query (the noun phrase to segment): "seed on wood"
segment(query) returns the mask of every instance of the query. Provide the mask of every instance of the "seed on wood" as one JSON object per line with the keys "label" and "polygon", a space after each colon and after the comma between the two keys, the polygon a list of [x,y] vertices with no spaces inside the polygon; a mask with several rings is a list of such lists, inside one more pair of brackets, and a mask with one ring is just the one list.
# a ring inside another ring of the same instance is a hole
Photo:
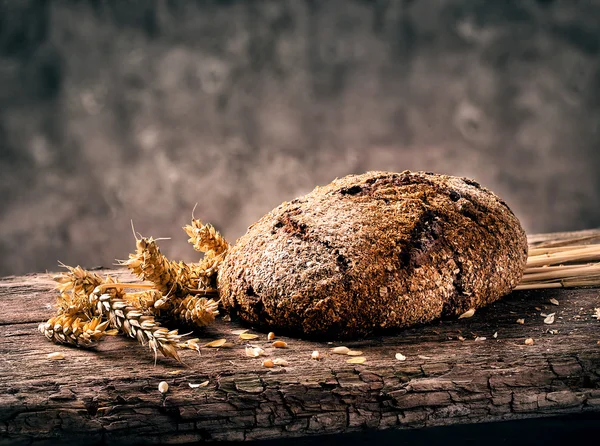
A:
{"label": "seed on wood", "polygon": [[245,348],[245,352],[246,356],[251,357],[258,357],[264,354],[264,350],[262,349],[263,348],[250,346]]}
{"label": "seed on wood", "polygon": [[245,340],[250,340],[257,339],[259,336],[255,334],[247,333],[243,333],[239,335],[240,339]]}
{"label": "seed on wood", "polygon": [[311,359],[316,360],[320,360],[320,354],[317,350],[313,351],[311,355]]}
{"label": "seed on wood", "polygon": [[273,360],[274,365],[280,366],[284,367],[289,365],[288,361],[285,360],[280,358],[277,358]]}
{"label": "seed on wood", "polygon": [[475,339],[475,341],[484,341],[488,338],[484,337],[480,337],[478,335]]}
{"label": "seed on wood", "polygon": [[418,355],[418,358],[426,360],[432,359],[431,357],[422,355]]}
{"label": "seed on wood", "polygon": [[493,334],[493,338],[496,339],[497,339],[498,335],[498,332],[496,332]]}
{"label": "seed on wood", "polygon": [[245,333],[249,331],[246,329],[242,329],[240,330],[235,330],[231,331],[231,334],[236,335],[240,335]]}
{"label": "seed on wood", "polygon": [[469,310],[460,315],[458,319],[467,318],[471,318],[475,313],[475,309],[469,309]]}
{"label": "seed on wood", "polygon": [[557,299],[553,298],[552,298],[549,300],[551,304],[559,306],[557,305],[559,305],[559,301]]}
{"label": "seed on wood", "polygon": [[459,335],[457,338],[459,341],[464,342],[465,340],[465,338],[464,337]]}
{"label": "seed on wood", "polygon": [[520,318],[516,320],[516,323],[519,324],[523,325],[525,321],[524,318]]}
{"label": "seed on wood", "polygon": [[273,332],[269,332],[267,336],[267,340],[271,341],[271,340],[275,339],[275,333]]}
{"label": "seed on wood", "polygon": [[168,391],[169,387],[168,383],[164,381],[161,381],[158,385],[158,390],[163,394],[164,394]]}
{"label": "seed on wood", "polygon": [[285,348],[287,347],[287,343],[283,341],[276,341],[272,343],[272,346],[276,348]]}
{"label": "seed on wood", "polygon": [[208,343],[204,345],[205,347],[214,348],[222,347],[227,341],[226,339],[219,339]]}
{"label": "seed on wood", "polygon": [[534,344],[534,340],[531,338],[527,338],[524,343],[526,344],[524,345],[532,345]]}
{"label": "seed on wood", "polygon": [[275,366],[274,361],[270,359],[267,359],[263,361],[263,366],[269,368],[271,368]]}
{"label": "seed on wood", "polygon": [[546,324],[553,324],[555,320],[555,313],[551,313],[545,317],[544,322]]}
{"label": "seed on wood", "polygon": [[351,350],[347,347],[343,346],[338,346],[340,347],[337,347],[330,349],[333,354],[347,355],[347,353]]}
{"label": "seed on wood", "polygon": [[47,356],[48,359],[55,360],[61,360],[65,359],[65,355],[63,353],[59,352],[52,352],[54,353],[49,353]]}
{"label": "seed on wood", "polygon": [[178,375],[182,373],[184,371],[182,370],[176,370],[172,371],[169,371],[168,374],[173,375]]}
{"label": "seed on wood", "polygon": [[395,356],[396,359],[400,361],[404,361],[406,360],[406,356],[404,356],[404,355],[400,353],[396,353]]}
{"label": "seed on wood", "polygon": [[347,360],[348,363],[355,364],[361,364],[365,362],[366,362],[366,358],[361,356],[357,356],[359,357],[354,357]]}
{"label": "seed on wood", "polygon": [[351,350],[347,352],[348,357],[349,356],[360,356],[364,353],[361,351],[355,351]]}
{"label": "seed on wood", "polygon": [[201,383],[188,383],[188,384],[190,388],[195,388],[204,387],[208,386],[209,382],[208,380]]}

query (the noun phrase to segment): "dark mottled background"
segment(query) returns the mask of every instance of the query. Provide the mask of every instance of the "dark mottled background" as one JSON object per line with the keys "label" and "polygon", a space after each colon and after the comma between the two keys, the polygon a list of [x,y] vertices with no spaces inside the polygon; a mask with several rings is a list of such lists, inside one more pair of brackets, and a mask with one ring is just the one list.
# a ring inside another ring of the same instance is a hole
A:
{"label": "dark mottled background", "polygon": [[0,0],[0,275],[55,269],[58,261],[93,266],[126,257],[134,242],[129,219],[142,234],[173,238],[161,244],[166,254],[188,260],[196,258],[181,230],[197,202],[196,216],[212,223],[232,241],[269,209],[337,176],[373,169],[395,170],[420,169],[473,177],[505,198],[530,232],[573,230],[600,226],[600,0],[486,0],[168,1],[86,1]]}

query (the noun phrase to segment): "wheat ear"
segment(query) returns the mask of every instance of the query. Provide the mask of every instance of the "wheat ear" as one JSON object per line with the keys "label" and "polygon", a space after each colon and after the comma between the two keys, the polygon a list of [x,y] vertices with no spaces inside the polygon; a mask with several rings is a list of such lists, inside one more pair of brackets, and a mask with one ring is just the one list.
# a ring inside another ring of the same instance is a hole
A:
{"label": "wheat ear", "polygon": [[88,297],[95,287],[101,284],[104,280],[98,275],[84,269],[80,266],[73,267],[65,265],[61,263],[61,266],[67,269],[67,272],[61,273],[53,277],[53,281],[57,282],[56,288],[59,292],[59,296],[57,300],[57,306],[60,313],[69,313],[74,314],[82,312],[86,313],[89,319],[92,315],[92,310],[89,304]]}
{"label": "wheat ear", "polygon": [[117,334],[117,330],[107,330],[109,323],[108,321],[101,322],[102,318],[100,316],[84,322],[86,315],[82,313],[76,315],[62,314],[52,318],[38,327],[40,331],[46,338],[55,343],[72,345],[80,347],[89,347],[93,346],[105,336]]}
{"label": "wheat ear", "polygon": [[168,260],[161,252],[156,242],[153,238],[142,238],[136,240],[136,254],[129,254],[129,259],[120,263],[126,266],[137,276],[143,280],[147,280],[153,283],[155,288],[164,295],[171,294],[180,295],[188,289],[197,287],[197,283],[193,281],[189,266],[182,262],[176,262]]}
{"label": "wheat ear", "polygon": [[121,289],[113,287],[111,283],[106,283],[97,287],[90,295],[90,303],[96,306],[97,313],[107,317],[111,326],[120,330],[129,336],[136,339],[143,345],[148,345],[156,356],[158,350],[164,355],[180,361],[175,345],[182,339],[177,330],[169,330],[158,323],[152,315],[146,313],[124,298],[124,293]]}
{"label": "wheat ear", "polygon": [[226,252],[230,246],[223,236],[210,224],[203,224],[201,220],[193,218],[192,219],[191,225],[187,225],[183,228],[189,237],[190,237],[188,241],[192,244],[195,250],[204,253],[211,253],[212,256],[217,256]]}
{"label": "wheat ear", "polygon": [[205,297],[201,297],[193,295],[188,295],[185,299],[174,302],[171,312],[172,317],[189,326],[202,327],[210,324],[215,321],[215,316],[219,315],[218,308],[219,302]]}

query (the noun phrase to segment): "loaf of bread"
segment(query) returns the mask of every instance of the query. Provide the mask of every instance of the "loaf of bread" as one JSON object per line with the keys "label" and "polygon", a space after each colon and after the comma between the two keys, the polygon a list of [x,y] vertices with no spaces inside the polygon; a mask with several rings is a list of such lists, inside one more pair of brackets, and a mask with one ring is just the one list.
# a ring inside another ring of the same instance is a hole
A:
{"label": "loaf of bread", "polygon": [[218,284],[223,306],[233,315],[254,326],[297,335],[323,339],[360,337],[384,330],[428,322],[443,316],[455,315],[493,302],[509,292],[519,283],[525,268],[527,256],[527,239],[520,223],[504,201],[471,179],[406,171],[401,173],[373,172],[341,178],[304,196],[282,204],[252,225],[228,253],[219,270]]}

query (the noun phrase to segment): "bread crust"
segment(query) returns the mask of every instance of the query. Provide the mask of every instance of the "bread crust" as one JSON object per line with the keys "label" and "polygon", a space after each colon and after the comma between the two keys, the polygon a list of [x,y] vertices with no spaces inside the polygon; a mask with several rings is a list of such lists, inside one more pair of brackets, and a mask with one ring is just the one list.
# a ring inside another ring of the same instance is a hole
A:
{"label": "bread crust", "polygon": [[430,173],[405,171],[401,173],[373,172],[341,178],[302,197],[283,203],[251,226],[228,253],[219,271],[218,280],[219,292],[225,309],[252,325],[304,336],[326,338],[348,338],[365,336],[382,330],[410,326],[486,305],[508,293],[519,283],[525,268],[527,257],[527,238],[519,222],[505,202],[473,180]]}

